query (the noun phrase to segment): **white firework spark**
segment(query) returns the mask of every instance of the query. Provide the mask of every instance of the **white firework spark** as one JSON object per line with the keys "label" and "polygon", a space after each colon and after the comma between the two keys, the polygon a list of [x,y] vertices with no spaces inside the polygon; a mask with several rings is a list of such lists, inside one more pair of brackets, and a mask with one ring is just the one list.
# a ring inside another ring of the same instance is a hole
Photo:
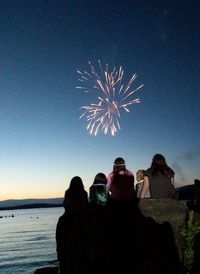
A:
{"label": "white firework spark", "polygon": [[104,71],[100,61],[98,61],[99,68],[99,72],[95,71],[93,65],[89,61],[90,70],[81,72],[82,71],[77,71],[80,77],[79,81],[85,84],[85,86],[79,86],[75,88],[81,89],[85,92],[98,92],[97,102],[81,107],[85,111],[79,118],[85,117],[88,123],[87,128],[91,134],[97,135],[101,131],[105,134],[110,133],[114,136],[120,128],[119,119],[121,110],[126,110],[124,111],[129,112],[129,106],[135,104],[140,103],[140,98],[133,99],[132,96],[134,93],[143,87],[143,85],[133,89],[131,87],[137,76],[138,75],[134,74],[126,85],[123,84],[124,71],[121,65],[118,70],[114,67],[111,71],[107,63]]}

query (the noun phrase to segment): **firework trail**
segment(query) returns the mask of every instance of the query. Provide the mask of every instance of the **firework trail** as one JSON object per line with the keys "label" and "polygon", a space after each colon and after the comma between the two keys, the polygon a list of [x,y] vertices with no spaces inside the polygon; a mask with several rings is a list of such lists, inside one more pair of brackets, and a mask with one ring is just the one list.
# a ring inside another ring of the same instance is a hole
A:
{"label": "firework trail", "polygon": [[132,96],[134,93],[143,87],[143,84],[133,90],[131,87],[137,76],[138,75],[134,74],[126,85],[123,84],[124,71],[121,65],[118,70],[115,67],[110,70],[107,63],[104,70],[100,61],[98,61],[99,71],[95,70],[93,65],[89,61],[90,70],[81,72],[82,71],[77,71],[79,75],[79,81],[85,85],[75,87],[82,90],[85,92],[98,92],[97,103],[91,103],[90,105],[82,106],[81,109],[84,109],[84,113],[79,118],[85,117],[88,123],[87,128],[91,134],[97,135],[100,130],[105,134],[110,133],[114,136],[120,128],[119,119],[121,110],[126,110],[124,111],[129,112],[129,107],[133,104],[140,103],[140,98],[133,99]]}

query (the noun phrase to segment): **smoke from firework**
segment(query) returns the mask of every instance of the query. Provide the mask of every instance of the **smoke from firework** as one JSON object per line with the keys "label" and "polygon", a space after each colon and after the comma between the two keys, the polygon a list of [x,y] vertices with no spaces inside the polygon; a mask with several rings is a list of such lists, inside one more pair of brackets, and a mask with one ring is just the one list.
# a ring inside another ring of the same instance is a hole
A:
{"label": "smoke from firework", "polygon": [[[176,156],[176,157],[172,166],[175,171],[176,174],[179,178],[182,184],[186,184],[190,183],[190,180],[188,176],[185,171],[185,170],[186,169],[181,166],[187,165],[188,168],[189,166],[191,171],[195,165],[196,167],[195,161],[198,161],[200,154],[200,149],[199,147],[195,147]],[[193,175],[194,176],[192,180],[197,176],[197,178],[199,173],[198,171],[197,175],[195,171]]]}

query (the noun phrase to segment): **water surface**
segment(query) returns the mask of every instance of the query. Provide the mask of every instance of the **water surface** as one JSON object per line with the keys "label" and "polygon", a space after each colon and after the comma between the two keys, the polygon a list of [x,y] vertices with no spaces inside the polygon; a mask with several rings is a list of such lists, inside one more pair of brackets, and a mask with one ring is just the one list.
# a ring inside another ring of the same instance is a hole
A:
{"label": "water surface", "polygon": [[54,208],[48,208],[26,209],[16,210],[0,211],[0,216],[4,216],[0,220],[0,274],[9,274],[13,273],[18,274],[33,274],[36,269],[42,267],[53,265],[55,265],[56,257],[56,249],[55,232],[58,219],[63,213],[64,211],[62,207],[58,207]]}

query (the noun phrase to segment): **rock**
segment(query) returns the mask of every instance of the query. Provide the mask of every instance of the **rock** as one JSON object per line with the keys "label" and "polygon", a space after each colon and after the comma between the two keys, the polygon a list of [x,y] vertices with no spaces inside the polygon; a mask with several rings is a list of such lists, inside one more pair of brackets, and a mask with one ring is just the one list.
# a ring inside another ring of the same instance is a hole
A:
{"label": "rock", "polygon": [[182,260],[182,255],[183,241],[182,237],[180,233],[180,228],[184,226],[185,224],[186,219],[187,215],[187,209],[179,201],[172,199],[163,198],[157,199],[145,198],[147,199],[141,199],[139,203],[139,207],[145,217],[150,217],[154,219],[157,223],[161,224],[165,222],[167,222],[171,225],[174,236],[176,246],[179,254],[180,260]]}

